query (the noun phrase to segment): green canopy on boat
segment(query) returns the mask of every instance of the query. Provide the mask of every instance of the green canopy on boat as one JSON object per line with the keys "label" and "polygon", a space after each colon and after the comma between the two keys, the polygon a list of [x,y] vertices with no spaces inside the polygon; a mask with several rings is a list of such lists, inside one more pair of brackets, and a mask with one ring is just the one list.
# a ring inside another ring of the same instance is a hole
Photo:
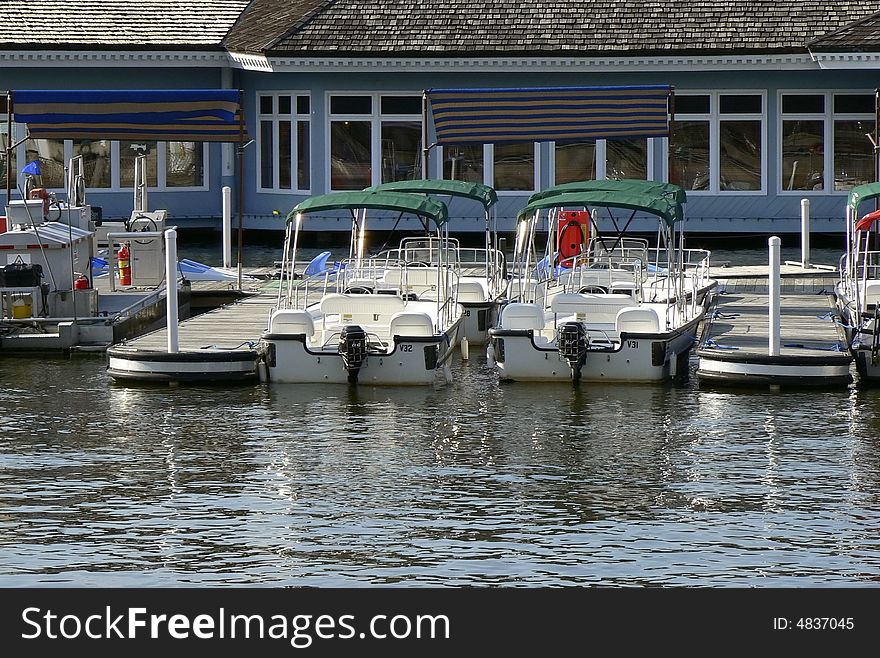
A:
{"label": "green canopy on boat", "polygon": [[550,208],[575,207],[598,207],[621,208],[649,213],[654,215],[663,220],[669,226],[682,219],[683,215],[680,204],[663,196],[639,194],[634,192],[624,191],[593,190],[589,191],[564,193],[530,202],[517,214],[518,221],[538,210]]}
{"label": "green canopy on boat", "polygon": [[849,193],[847,204],[852,209],[854,213],[857,212],[859,205],[865,201],[880,198],[880,182],[875,182],[854,187]]}
{"label": "green canopy on boat", "polygon": [[400,192],[445,195],[470,199],[481,203],[487,212],[497,201],[497,195],[494,189],[484,184],[457,180],[425,180],[419,179],[390,182],[368,188],[364,191]]}
{"label": "green canopy on boat", "polygon": [[555,195],[576,192],[600,190],[609,191],[631,192],[650,195],[663,195],[669,197],[680,205],[686,203],[687,199],[685,190],[676,184],[647,180],[629,179],[607,179],[605,180],[592,180],[578,181],[560,184],[534,194],[529,198],[528,203]]}
{"label": "green canopy on boat", "polygon": [[439,228],[448,220],[448,212],[445,204],[432,198],[394,192],[344,191],[312,197],[300,203],[289,212],[286,222],[292,222],[296,215],[326,211],[339,210],[378,209],[413,214],[433,220]]}

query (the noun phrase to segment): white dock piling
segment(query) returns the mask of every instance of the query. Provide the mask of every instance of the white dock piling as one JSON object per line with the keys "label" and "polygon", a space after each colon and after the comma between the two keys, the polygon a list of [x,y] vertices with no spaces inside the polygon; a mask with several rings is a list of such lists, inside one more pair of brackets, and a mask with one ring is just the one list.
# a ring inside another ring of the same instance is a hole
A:
{"label": "white dock piling", "polygon": [[780,335],[781,331],[780,306],[780,253],[781,241],[779,237],[773,236],[768,239],[769,251],[769,276],[768,281],[769,301],[768,305],[769,317],[769,356],[780,356]]}
{"label": "white dock piling", "polygon": [[810,267],[810,200],[805,198],[801,200],[801,266],[806,269]]}
{"label": "white dock piling", "polygon": [[222,212],[223,268],[232,268],[232,228],[231,187],[225,185],[222,189]]}
{"label": "white dock piling", "polygon": [[177,250],[176,242],[177,238],[176,229],[165,230],[166,260],[166,316],[167,338],[167,353],[174,354],[179,353],[178,323]]}
{"label": "white dock piling", "polygon": [[461,355],[463,360],[469,360],[469,345],[467,337],[463,337],[460,343]]}

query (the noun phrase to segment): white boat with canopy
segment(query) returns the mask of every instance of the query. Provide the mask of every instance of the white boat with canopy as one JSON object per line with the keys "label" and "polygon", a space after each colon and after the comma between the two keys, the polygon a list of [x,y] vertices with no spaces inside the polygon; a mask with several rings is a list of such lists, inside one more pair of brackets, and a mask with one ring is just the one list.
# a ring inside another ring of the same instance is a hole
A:
{"label": "white boat with canopy", "polygon": [[[489,356],[502,380],[522,381],[658,381],[686,375],[689,353],[696,339],[696,329],[705,312],[706,296],[716,283],[709,278],[709,253],[704,250],[686,250],[680,226],[683,216],[684,191],[678,186],[647,181],[623,181],[605,180],[566,184],[535,194],[520,213],[514,261],[520,276],[511,282],[511,302],[502,309],[499,327],[490,330]],[[624,235],[634,218],[649,216],[658,220],[658,242],[652,249],[646,239]],[[615,229],[610,235],[600,230],[599,209],[605,209]],[[629,211],[629,218],[622,227],[617,219],[621,211]]]}
{"label": "white boat with canopy", "polygon": [[[453,248],[448,251],[448,256],[458,258],[457,266],[460,273],[457,286],[457,299],[462,308],[462,336],[469,344],[484,345],[488,342],[488,329],[496,324],[501,301],[505,300],[508,282],[505,257],[498,244],[498,233],[493,209],[498,199],[494,189],[487,185],[466,181],[442,180],[410,180],[387,183],[370,188],[368,191],[412,193],[433,197],[446,197],[471,200],[479,203],[483,210],[485,222],[483,247],[462,247],[456,239],[448,238]],[[416,261],[435,267],[440,252],[433,238],[405,239],[401,248],[389,253],[390,257],[409,263]]]}
{"label": "white boat with canopy", "polygon": [[[278,297],[260,341],[270,383],[363,383],[389,385],[427,385],[434,382],[439,371],[450,377],[447,361],[460,339],[461,309],[458,303],[459,271],[457,245],[449,239],[446,204],[428,197],[392,192],[360,191],[333,193],[311,198],[298,205],[288,214]],[[296,280],[293,268],[303,224],[310,214],[349,211],[352,223],[349,257],[341,261],[337,271]],[[397,250],[374,256],[366,254],[368,213],[396,213],[420,217],[431,230],[429,260],[416,259],[412,238],[405,239]]]}
{"label": "white boat with canopy", "polygon": [[[849,193],[846,208],[846,230],[847,248],[840,261],[838,283],[835,290],[836,303],[845,329],[849,349],[855,361],[860,382],[880,382],[880,226],[878,222],[880,218],[880,181],[853,188]],[[874,210],[858,217],[863,204],[874,200]]]}

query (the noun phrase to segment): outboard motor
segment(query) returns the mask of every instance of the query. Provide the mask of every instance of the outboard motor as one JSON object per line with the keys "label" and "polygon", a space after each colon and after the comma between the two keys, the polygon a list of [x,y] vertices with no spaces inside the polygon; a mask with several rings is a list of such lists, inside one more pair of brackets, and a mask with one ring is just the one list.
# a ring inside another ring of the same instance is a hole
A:
{"label": "outboard motor", "polygon": [[348,379],[349,383],[353,384],[357,383],[359,371],[366,359],[367,355],[367,338],[366,333],[363,328],[357,325],[347,325],[341,329],[338,351],[342,359],[344,367],[348,373]]}
{"label": "outboard motor", "polygon": [[558,329],[557,340],[558,352],[568,363],[571,369],[571,379],[573,384],[579,384],[582,368],[585,363],[589,347],[589,338],[586,329],[582,323],[576,322],[566,322]]}

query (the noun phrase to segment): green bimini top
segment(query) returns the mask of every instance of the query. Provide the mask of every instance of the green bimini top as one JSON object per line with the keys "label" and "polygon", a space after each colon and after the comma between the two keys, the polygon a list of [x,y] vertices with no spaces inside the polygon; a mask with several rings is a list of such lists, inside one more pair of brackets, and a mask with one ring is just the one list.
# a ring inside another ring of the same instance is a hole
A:
{"label": "green bimini top", "polygon": [[866,201],[880,197],[880,182],[875,182],[854,187],[849,193],[847,203],[852,210],[854,215],[856,213],[860,204]]}
{"label": "green bimini top", "polygon": [[463,198],[467,198],[481,203],[487,212],[497,201],[497,194],[493,188],[483,184],[458,180],[441,180],[406,180],[386,183],[368,188],[364,191],[377,191],[400,192],[442,195],[446,195]]}
{"label": "green bimini top", "polygon": [[312,197],[300,203],[290,211],[286,220],[288,224],[299,214],[336,210],[378,209],[413,214],[430,219],[439,227],[448,221],[448,211],[444,203],[428,197],[392,192],[354,191],[344,191]]}
{"label": "green bimini top", "polygon": [[536,193],[529,197],[528,203],[560,194],[587,191],[609,191],[630,192],[649,195],[660,195],[668,197],[680,205],[686,203],[687,199],[685,190],[676,184],[646,180],[628,179],[619,180],[615,179],[607,179],[605,180],[592,180],[578,181],[561,184]]}
{"label": "green bimini top", "polygon": [[517,217],[518,221],[540,209],[568,207],[598,207],[621,208],[649,213],[654,215],[663,220],[669,227],[681,220],[683,216],[681,205],[673,200],[661,195],[649,195],[623,191],[592,190],[588,191],[563,193],[532,201],[519,211]]}

